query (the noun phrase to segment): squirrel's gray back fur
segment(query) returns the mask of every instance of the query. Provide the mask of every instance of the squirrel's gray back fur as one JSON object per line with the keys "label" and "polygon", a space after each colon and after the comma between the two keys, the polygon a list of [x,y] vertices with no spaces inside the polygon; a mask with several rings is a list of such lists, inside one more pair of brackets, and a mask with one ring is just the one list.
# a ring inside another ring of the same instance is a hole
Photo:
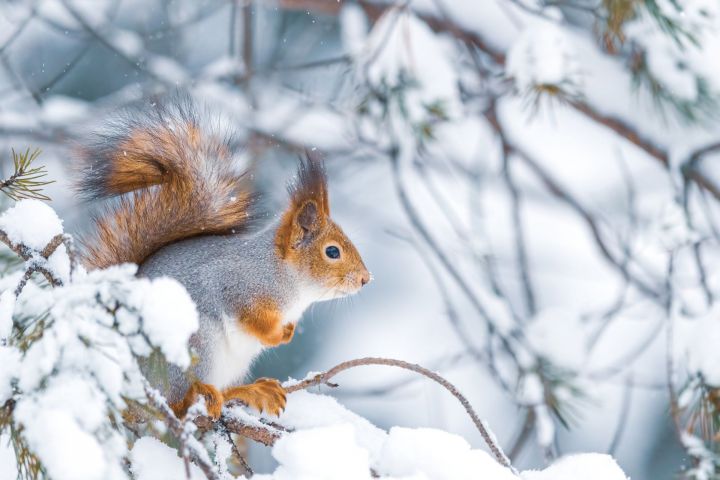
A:
{"label": "squirrel's gray back fur", "polygon": [[[216,351],[221,344],[228,341],[229,329],[237,328],[237,312],[257,298],[272,297],[282,311],[292,307],[291,303],[297,299],[299,286],[302,282],[297,273],[282,262],[274,252],[274,237],[277,224],[274,222],[257,233],[198,237],[178,242],[165,247],[151,256],[140,266],[139,275],[149,277],[169,276],[179,281],[190,294],[197,306],[199,317],[199,329],[191,338],[190,343],[199,358],[193,372],[200,381],[215,384],[219,389],[234,383],[241,383],[250,365],[250,361],[244,361],[247,356],[255,357],[260,352],[248,352],[249,344],[237,351],[229,347],[239,358],[218,358]],[[169,365],[169,377],[170,391],[166,392],[169,402],[179,402],[190,385],[191,378],[179,368]],[[218,365],[214,362],[237,360],[237,365]],[[236,375],[223,375],[217,371],[228,372],[236,371]],[[242,333],[250,343],[251,336]],[[238,290],[246,293],[241,296],[237,295]]]}

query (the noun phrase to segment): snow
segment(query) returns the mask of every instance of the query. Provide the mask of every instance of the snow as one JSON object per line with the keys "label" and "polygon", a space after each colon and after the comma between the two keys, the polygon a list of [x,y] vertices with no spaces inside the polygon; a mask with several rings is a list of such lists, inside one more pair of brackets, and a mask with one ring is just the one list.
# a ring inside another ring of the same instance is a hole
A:
{"label": "snow", "polygon": [[565,92],[574,95],[581,93],[581,82],[580,67],[576,57],[576,53],[572,47],[571,42],[562,29],[552,24],[547,24],[526,30],[520,35],[508,53],[506,64],[506,74],[514,80],[518,90],[523,92],[537,87],[548,86],[558,86]]}
{"label": "snow", "polygon": [[0,437],[0,478],[7,479],[15,479],[17,475],[17,464],[14,450],[10,442],[11,440],[9,435],[3,434]]}
{"label": "snow", "polygon": [[[59,480],[119,480],[127,478],[123,466],[127,448],[124,435],[116,427],[128,398],[142,403],[145,399],[142,378],[137,359],[157,349],[164,353],[168,361],[184,366],[189,366],[188,339],[197,328],[197,312],[189,295],[177,281],[166,278],[149,280],[135,278],[136,265],[123,265],[87,273],[80,269],[71,281],[65,245],[59,247],[46,263],[51,270],[59,272],[66,283],[56,288],[41,288],[31,279],[16,300],[13,290],[23,272],[18,271],[0,279],[3,290],[0,300],[3,336],[7,337],[12,325],[14,310],[16,321],[29,333],[42,326],[42,333],[21,350],[13,345],[0,345],[0,404],[11,398],[16,401],[11,421],[29,447],[38,457],[50,477]],[[55,235],[62,234],[62,223],[50,207],[36,200],[22,200],[0,216],[0,225],[12,241],[32,248],[30,262],[42,261],[39,253]],[[27,325],[22,323],[42,316],[42,322]]]}
{"label": "snow", "polygon": [[[572,369],[583,364],[586,354],[586,347],[583,341],[586,335],[585,330],[577,314],[569,310],[556,308],[548,308],[539,312],[529,325],[526,332],[527,338],[536,353],[541,356],[548,359],[554,364],[568,369]],[[573,342],[568,342],[566,338],[574,338]]]}
{"label": "snow", "polygon": [[[176,450],[169,447],[155,438],[149,437],[142,437],[136,441],[130,453],[131,470],[135,480],[173,480],[186,479],[186,469],[183,461],[178,455]],[[190,465],[191,480],[206,480],[205,476],[197,466]]]}
{"label": "snow", "polygon": [[516,398],[521,404],[530,405],[537,405],[543,403],[544,397],[544,388],[538,375],[534,373],[528,373],[523,376],[519,382],[518,391]]}
{"label": "snow", "polygon": [[[253,476],[258,480],[370,480],[372,470],[385,480],[456,480],[481,478],[489,480],[518,480],[517,476],[497,462],[485,451],[471,448],[470,444],[460,436],[437,429],[394,427],[387,433],[373,426],[366,420],[349,411],[330,397],[301,391],[289,395],[287,409],[278,422],[291,430],[280,438],[272,448],[272,455],[279,464],[273,473]],[[610,456],[597,454],[579,454],[560,459],[543,471],[528,471],[521,474],[522,480],[626,480],[626,476]],[[237,418],[252,425],[252,417],[244,413]]]}
{"label": "snow", "polygon": [[18,369],[20,360],[20,352],[14,347],[0,346],[0,364],[2,367],[0,370],[0,405],[3,405],[13,394],[12,382]]}
{"label": "snow", "polygon": [[289,434],[277,441],[272,451],[273,455],[280,465],[271,478],[275,480],[331,480],[343,478],[349,480],[370,480],[370,474],[368,452],[356,444],[354,437],[354,428],[348,424],[342,424],[298,431]]}
{"label": "snow", "polygon": [[555,438],[555,426],[548,406],[544,404],[539,404],[532,407],[535,414],[535,420],[536,434],[538,445],[546,449],[551,447]]}
{"label": "snow", "polygon": [[363,418],[348,410],[332,397],[310,393],[306,391],[299,391],[289,395],[286,408],[278,419],[266,416],[265,418],[271,419],[286,427],[300,429],[323,427],[341,424],[348,424],[353,425],[357,443],[369,452],[372,459],[376,459],[379,455],[378,446],[384,440],[386,433]]}
{"label": "snow", "polygon": [[90,433],[81,428],[75,420],[63,410],[50,407],[27,410],[27,402],[18,405],[15,415],[24,427],[24,436],[27,440],[29,445],[38,455],[54,479],[61,480],[98,480],[118,478],[122,478],[119,466],[109,469],[110,465],[105,461],[103,448]]}
{"label": "snow", "polygon": [[147,62],[147,69],[159,78],[168,83],[176,85],[180,85],[187,81],[188,77],[187,73],[184,67],[175,60],[169,57],[158,55],[148,55],[146,62]]}
{"label": "snow", "polygon": [[628,478],[623,472],[611,456],[602,454],[578,454],[559,459],[549,467],[541,472],[535,471],[527,471],[522,473],[521,477],[526,480],[628,480]]}
{"label": "snow", "polygon": [[452,56],[444,44],[429,27],[408,10],[390,9],[376,22],[367,38],[366,45],[358,56],[359,70],[366,78],[370,85],[382,90],[406,84],[414,81],[418,85],[409,87],[406,96],[407,118],[412,123],[420,123],[428,114],[426,107],[435,104],[440,104],[450,118],[458,116],[460,103],[458,87],[458,78],[452,60]]}
{"label": "snow", "polygon": [[205,66],[202,73],[210,78],[222,78],[242,75],[246,70],[240,58],[227,56],[222,56]]}
{"label": "snow", "polygon": [[87,102],[72,97],[61,95],[52,95],[43,102],[41,117],[43,121],[51,125],[64,126],[71,122],[81,119],[88,114],[90,107]]}
{"label": "snow", "polygon": [[142,54],[144,47],[144,43],[142,37],[134,31],[119,29],[115,29],[109,36],[108,41],[118,50],[128,57],[133,58],[140,56]]}
{"label": "snow", "polygon": [[705,382],[711,386],[720,387],[720,362],[718,362],[718,345],[720,345],[720,304],[715,304],[713,308],[700,318],[693,321],[694,325],[694,333],[690,338],[686,346],[686,352],[688,368],[691,373],[697,374],[701,374]]}
{"label": "snow", "polygon": [[506,468],[501,466],[484,451],[471,449],[469,444],[462,437],[438,430],[423,428],[413,429],[394,426],[390,431],[387,440],[383,446],[381,458],[378,464],[378,473],[398,477],[422,474],[428,480],[458,480],[482,478],[497,480],[510,480],[517,478]]}
{"label": "snow", "polygon": [[676,22],[681,30],[692,35],[695,41],[691,41],[685,33],[679,33],[676,39],[666,33],[663,28],[649,13],[645,12],[627,28],[627,35],[645,48],[645,60],[649,71],[653,78],[672,95],[678,99],[693,102],[698,100],[700,83],[704,81],[714,93],[720,92],[720,70],[713,60],[720,54],[720,34],[717,29],[720,24],[720,7],[716,2],[705,0],[689,0],[681,3],[679,7],[667,0],[657,1],[663,15]]}
{"label": "snow", "polygon": [[12,331],[13,321],[13,313],[15,306],[15,302],[16,298],[13,290],[7,289],[0,294],[0,339],[5,339],[9,337]]}
{"label": "snow", "polygon": [[368,33],[368,21],[362,7],[354,3],[344,3],[342,6],[339,19],[342,36],[342,44],[345,51],[352,55],[359,53],[363,46]]}
{"label": "snow", "polygon": [[[677,342],[677,383],[720,385],[716,350],[719,312],[708,304],[692,260],[693,242],[700,241],[711,293],[718,299],[718,248],[709,224],[718,216],[716,201],[691,183],[685,193],[679,168],[696,146],[717,139],[717,120],[708,121],[704,128],[661,115],[645,87],[633,88],[632,68],[640,59],[663,91],[686,103],[720,91],[718,3],[714,0],[652,1],[698,39],[699,47],[682,34],[672,39],[638,1],[638,15],[627,24],[628,40],[619,52],[607,52],[582,12],[543,8],[543,1],[414,0],[382,18],[369,33],[366,15],[355,2],[338,4],[340,36],[331,16],[296,15],[300,26],[287,30],[287,39],[272,36],[286,26],[271,7],[257,17],[257,70],[249,84],[237,86],[225,78],[240,72],[241,63],[227,55],[227,8],[195,23],[191,18],[208,6],[134,1],[111,15],[94,0],[72,2],[113,46],[139,63],[135,66],[107,57],[114,67],[102,72],[108,52],[102,49],[75,66],[72,74],[37,103],[22,85],[27,74],[38,87],[61,71],[86,36],[61,2],[42,0],[26,30],[6,51],[10,59],[34,58],[35,52],[49,50],[36,66],[18,65],[17,78],[0,71],[4,90],[0,122],[11,145],[39,135],[51,167],[65,167],[67,156],[54,151],[114,108],[163,92],[177,82],[197,85],[192,92],[237,123],[268,134],[271,156],[285,157],[283,142],[343,152],[332,156],[333,211],[355,241],[357,232],[378,279],[348,310],[314,310],[312,315],[337,317],[322,326],[322,337],[308,336],[266,356],[299,376],[355,356],[387,354],[429,365],[448,375],[493,424],[505,445],[523,422],[513,403],[534,409],[536,424],[518,465],[542,465],[542,450],[555,442],[561,450],[603,450],[613,440],[623,375],[631,370],[637,383],[617,459],[634,478],[660,478],[658,463],[646,461],[651,451],[683,448],[698,458],[708,451],[701,438],[675,440],[646,434],[666,420],[665,374],[666,312],[626,285],[620,273],[604,260],[584,221],[562,200],[556,199],[518,157],[508,159],[520,193],[520,216],[527,243],[530,278],[536,292],[536,314],[523,306],[509,194],[503,183],[503,157],[499,138],[484,116],[493,99],[508,142],[527,152],[594,216],[614,255],[625,261],[624,241],[632,255],[629,270],[651,283],[672,288],[672,313],[688,336]],[[45,311],[58,321],[39,346],[28,351],[2,350],[0,365],[18,365],[0,373],[0,395],[10,395],[15,387],[30,400],[56,369],[83,371],[82,378],[62,377],[71,385],[88,382],[108,394],[102,406],[81,395],[92,417],[120,405],[126,392],[137,398],[134,358],[159,349],[184,366],[188,364],[184,341],[193,323],[171,304],[169,322],[155,315],[163,310],[147,293],[154,285],[115,270],[50,294],[31,282],[17,301],[15,319]],[[458,268],[496,322],[500,334],[522,329],[523,345],[517,345],[518,368],[513,370],[496,341],[489,340],[452,282],[439,267],[467,338],[455,335],[432,280],[408,245],[387,238],[386,231],[407,235],[410,230],[393,191],[384,151],[390,138],[403,146],[407,192],[447,256]],[[318,444],[336,439],[349,459],[362,450],[373,467],[382,459],[389,434],[326,397],[297,394],[280,421],[302,433],[311,429]],[[463,435],[472,446],[485,449],[460,409],[437,400],[440,394],[415,382],[383,396],[342,395],[342,402],[387,429],[394,425],[430,425]],[[512,85],[519,92],[539,86],[559,86],[600,112],[626,122],[638,135],[670,153],[670,170],[611,129],[562,103],[532,113],[525,96],[508,94]],[[545,392],[566,400],[570,388],[542,384],[537,373],[538,357],[581,377],[614,366],[614,375],[580,386],[592,394],[570,432],[558,428],[543,401]],[[428,13],[468,30],[506,59],[506,66],[495,65],[485,54],[427,28],[418,13]],[[414,479],[429,478],[435,460],[410,456],[410,437],[435,434],[414,432],[397,442],[397,471]],[[497,355],[497,366],[512,392],[501,392],[482,361],[433,362],[463,354],[461,340]],[[278,62],[303,63],[303,59],[328,58],[349,53],[352,66],[266,73]],[[0,279],[0,338],[10,332],[16,276]],[[383,373],[347,373],[359,394],[405,378]],[[29,10],[20,1],[1,7],[2,37],[10,37]],[[66,224],[82,224],[85,208],[66,201],[70,191],[61,181],[50,195],[67,209]],[[374,92],[367,87],[396,91],[387,111],[371,98],[367,116],[357,115],[358,104]],[[526,472],[526,478],[549,478],[564,464],[595,470],[593,459],[564,459],[545,472]],[[52,271],[69,284],[68,254],[62,245],[48,261]],[[433,102],[447,105],[450,120],[433,120],[424,107]],[[430,198],[415,164],[438,190],[443,207]],[[114,347],[89,350],[74,340],[84,335]],[[713,182],[718,181],[716,156],[708,156],[701,165]],[[286,450],[288,468],[313,470],[296,462],[298,443]],[[56,407],[85,433],[72,407],[60,401]],[[95,99],[111,89],[111,95],[86,102],[56,95],[57,90]],[[499,294],[488,285],[486,263],[496,269]],[[417,126],[428,121],[433,136],[417,142]],[[163,37],[175,21],[186,22],[182,35]],[[113,316],[95,310],[95,297],[106,307],[121,303]],[[678,249],[673,277],[666,275],[667,260]],[[462,442],[446,440],[458,447],[449,456],[468,457]],[[449,217],[459,225],[461,240],[446,226]],[[164,18],[160,36],[154,33],[154,17]],[[160,296],[172,296],[173,286],[159,286]],[[694,389],[683,396],[683,405],[692,405]],[[352,436],[332,431],[336,426],[352,430]],[[117,331],[107,337],[95,324]],[[179,314],[182,331],[170,328]],[[647,341],[650,347],[628,361]],[[154,53],[143,52],[145,38]],[[121,359],[120,369],[108,357]],[[259,421],[245,411],[243,419]],[[46,19],[61,26],[46,27]]]}
{"label": "snow", "polygon": [[141,305],[140,310],[144,329],[153,344],[160,346],[166,359],[184,368],[188,367],[190,363],[190,358],[187,347],[187,339],[198,329],[198,320],[196,307],[186,290],[176,280],[166,277],[161,277],[147,282],[147,288],[134,290],[137,296],[131,299]]}
{"label": "snow", "polygon": [[0,215],[0,227],[8,236],[11,241],[16,244],[24,244],[33,249],[40,251],[57,235],[63,232],[62,222],[53,209],[41,201],[33,199],[27,199],[19,201],[12,207]]}

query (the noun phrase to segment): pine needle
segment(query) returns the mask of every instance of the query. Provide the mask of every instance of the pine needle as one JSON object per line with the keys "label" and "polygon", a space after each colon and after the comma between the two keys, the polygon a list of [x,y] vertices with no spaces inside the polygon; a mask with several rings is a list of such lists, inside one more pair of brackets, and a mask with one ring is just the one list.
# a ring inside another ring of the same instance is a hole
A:
{"label": "pine needle", "polygon": [[41,152],[38,148],[32,151],[28,148],[24,153],[18,153],[13,149],[12,154],[14,169],[14,173],[8,178],[0,183],[0,190],[6,195],[13,200],[28,199],[49,200],[51,198],[42,193],[42,188],[47,185],[53,183],[53,181],[42,180],[47,174],[45,166],[40,166],[34,167],[33,163],[39,156]]}

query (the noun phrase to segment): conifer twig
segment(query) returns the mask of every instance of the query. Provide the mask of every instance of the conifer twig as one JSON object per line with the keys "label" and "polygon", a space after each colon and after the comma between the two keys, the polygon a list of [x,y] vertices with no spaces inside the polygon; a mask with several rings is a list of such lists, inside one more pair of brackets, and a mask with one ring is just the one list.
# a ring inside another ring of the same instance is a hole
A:
{"label": "conifer twig", "polygon": [[47,180],[42,180],[47,174],[45,166],[40,166],[34,167],[33,163],[39,156],[41,152],[38,148],[31,151],[28,147],[24,152],[18,153],[13,148],[12,153],[14,172],[10,177],[0,183],[0,190],[6,195],[13,200],[27,199],[50,200],[50,197],[42,193],[42,187],[54,182]]}

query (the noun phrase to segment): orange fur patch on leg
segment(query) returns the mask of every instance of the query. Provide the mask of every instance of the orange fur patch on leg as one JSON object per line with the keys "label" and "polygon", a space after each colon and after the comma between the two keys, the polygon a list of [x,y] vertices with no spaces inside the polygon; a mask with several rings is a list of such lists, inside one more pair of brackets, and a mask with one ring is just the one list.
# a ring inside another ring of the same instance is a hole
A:
{"label": "orange fur patch on leg", "polygon": [[202,395],[205,399],[206,410],[211,418],[215,420],[220,417],[224,401],[223,394],[213,386],[199,382],[196,382],[191,385],[182,401],[171,405],[172,409],[178,418],[182,418],[186,415],[189,408],[195,404],[199,395]]}
{"label": "orange fur patch on leg", "polygon": [[255,337],[265,346],[275,346],[289,342],[293,338],[295,326],[290,323],[282,325],[282,315],[275,301],[266,298],[264,299],[255,299],[250,306],[244,307],[239,314],[239,321],[245,332]]}
{"label": "orange fur patch on leg", "polygon": [[286,405],[286,393],[284,389],[277,380],[268,378],[261,378],[251,384],[234,387],[224,390],[222,394],[226,402],[232,400],[239,400],[249,406],[256,409],[261,412],[265,411],[273,415],[279,415]]}

